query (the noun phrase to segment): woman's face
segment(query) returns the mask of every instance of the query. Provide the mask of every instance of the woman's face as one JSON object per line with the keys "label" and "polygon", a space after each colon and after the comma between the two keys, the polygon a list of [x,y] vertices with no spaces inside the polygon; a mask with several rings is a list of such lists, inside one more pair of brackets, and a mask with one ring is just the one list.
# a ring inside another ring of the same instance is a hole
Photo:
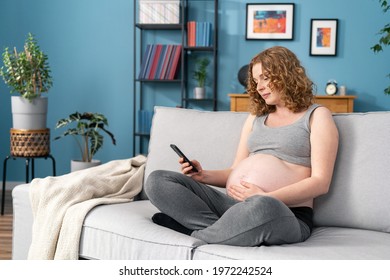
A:
{"label": "woman's face", "polygon": [[268,105],[275,105],[279,103],[280,101],[280,96],[279,92],[274,89],[271,89],[269,79],[263,71],[261,62],[253,65],[252,70],[252,74],[254,81],[257,85],[256,89],[259,94],[265,101]]}

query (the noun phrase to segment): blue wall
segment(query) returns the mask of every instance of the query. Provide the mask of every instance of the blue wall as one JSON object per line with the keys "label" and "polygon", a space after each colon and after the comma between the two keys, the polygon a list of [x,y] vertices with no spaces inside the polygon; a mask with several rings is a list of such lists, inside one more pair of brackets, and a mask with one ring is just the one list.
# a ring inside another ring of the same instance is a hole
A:
{"label": "blue wall", "polygon": [[[33,0],[0,0],[0,50],[9,45],[21,48],[27,33],[32,32],[37,38],[42,49],[48,54],[54,80],[54,85],[49,95],[48,125],[54,137],[58,132],[53,129],[57,120],[75,111],[86,111],[101,112],[107,116],[110,124],[109,128],[117,137],[117,145],[113,146],[107,141],[104,148],[95,156],[105,162],[113,159],[132,157],[133,49],[133,1],[127,0]],[[244,91],[236,78],[238,70],[262,49],[279,44],[288,47],[297,54],[321,93],[327,81],[332,78],[347,86],[349,93],[357,95],[355,111],[377,111],[390,109],[390,96],[383,95],[383,89],[390,84],[385,74],[389,73],[390,49],[375,55],[369,48],[379,40],[377,33],[389,20],[389,14],[384,15],[377,0],[335,0],[317,1],[307,0],[291,1],[295,4],[295,35],[293,41],[245,41],[245,8],[247,2],[252,3],[257,1],[220,0],[219,23],[219,53],[218,110],[229,110],[229,102],[228,93]],[[309,57],[309,44],[310,22],[312,18],[339,18],[338,57]],[[9,131],[11,124],[9,89],[1,81],[0,86],[0,132],[0,161],[9,153]],[[51,143],[52,152],[57,161],[58,175],[69,172],[69,163],[72,158],[78,157],[78,151],[73,139],[64,139]],[[9,165],[8,180],[17,181],[24,181],[24,162],[12,161]],[[179,104],[179,97],[173,95],[155,99],[158,105],[175,106]],[[46,176],[50,170],[50,161],[37,162],[37,176]],[[270,1],[278,4],[287,1]]]}

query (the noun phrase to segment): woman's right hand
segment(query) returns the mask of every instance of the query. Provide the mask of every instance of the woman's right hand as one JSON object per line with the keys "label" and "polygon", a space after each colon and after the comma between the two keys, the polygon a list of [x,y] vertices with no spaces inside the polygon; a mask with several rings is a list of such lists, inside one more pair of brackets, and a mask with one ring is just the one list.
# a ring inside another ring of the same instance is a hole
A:
{"label": "woman's right hand", "polygon": [[186,175],[190,175],[192,177],[196,180],[200,179],[201,177],[202,171],[202,167],[198,161],[196,160],[191,160],[191,163],[195,166],[198,171],[199,172],[195,172],[194,173],[193,168],[188,162],[185,162],[183,158],[179,158],[179,162],[181,165],[181,169],[182,173]]}

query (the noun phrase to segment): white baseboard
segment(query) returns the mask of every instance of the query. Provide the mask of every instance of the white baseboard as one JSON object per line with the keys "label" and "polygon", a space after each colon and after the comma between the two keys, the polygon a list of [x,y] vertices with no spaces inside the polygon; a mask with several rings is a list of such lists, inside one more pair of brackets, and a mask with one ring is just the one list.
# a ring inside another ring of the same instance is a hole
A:
{"label": "white baseboard", "polygon": [[11,190],[18,185],[25,184],[24,180],[23,182],[13,181],[7,181],[6,184],[6,190]]}

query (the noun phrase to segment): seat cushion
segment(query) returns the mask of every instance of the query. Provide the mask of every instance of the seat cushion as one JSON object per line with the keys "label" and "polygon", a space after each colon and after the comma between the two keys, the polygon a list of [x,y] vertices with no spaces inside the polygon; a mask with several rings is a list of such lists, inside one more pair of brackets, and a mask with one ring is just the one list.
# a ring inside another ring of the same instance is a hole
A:
{"label": "seat cushion", "polygon": [[244,247],[220,245],[205,245],[200,247],[195,251],[194,260],[220,259],[240,259],[273,260],[305,260],[309,259],[338,260],[390,260],[390,234],[366,230],[344,228],[328,227],[330,228],[323,227],[321,228],[315,228],[310,238],[304,242],[300,243],[276,246]]}
{"label": "seat cushion", "polygon": [[194,248],[206,243],[199,240],[152,223],[151,219],[152,215],[159,211],[147,200],[141,200],[128,203],[98,206],[91,211],[86,217],[82,231],[80,246],[80,257],[88,259],[103,259],[118,260],[131,259],[144,260],[153,259],[188,260],[192,258]]}

